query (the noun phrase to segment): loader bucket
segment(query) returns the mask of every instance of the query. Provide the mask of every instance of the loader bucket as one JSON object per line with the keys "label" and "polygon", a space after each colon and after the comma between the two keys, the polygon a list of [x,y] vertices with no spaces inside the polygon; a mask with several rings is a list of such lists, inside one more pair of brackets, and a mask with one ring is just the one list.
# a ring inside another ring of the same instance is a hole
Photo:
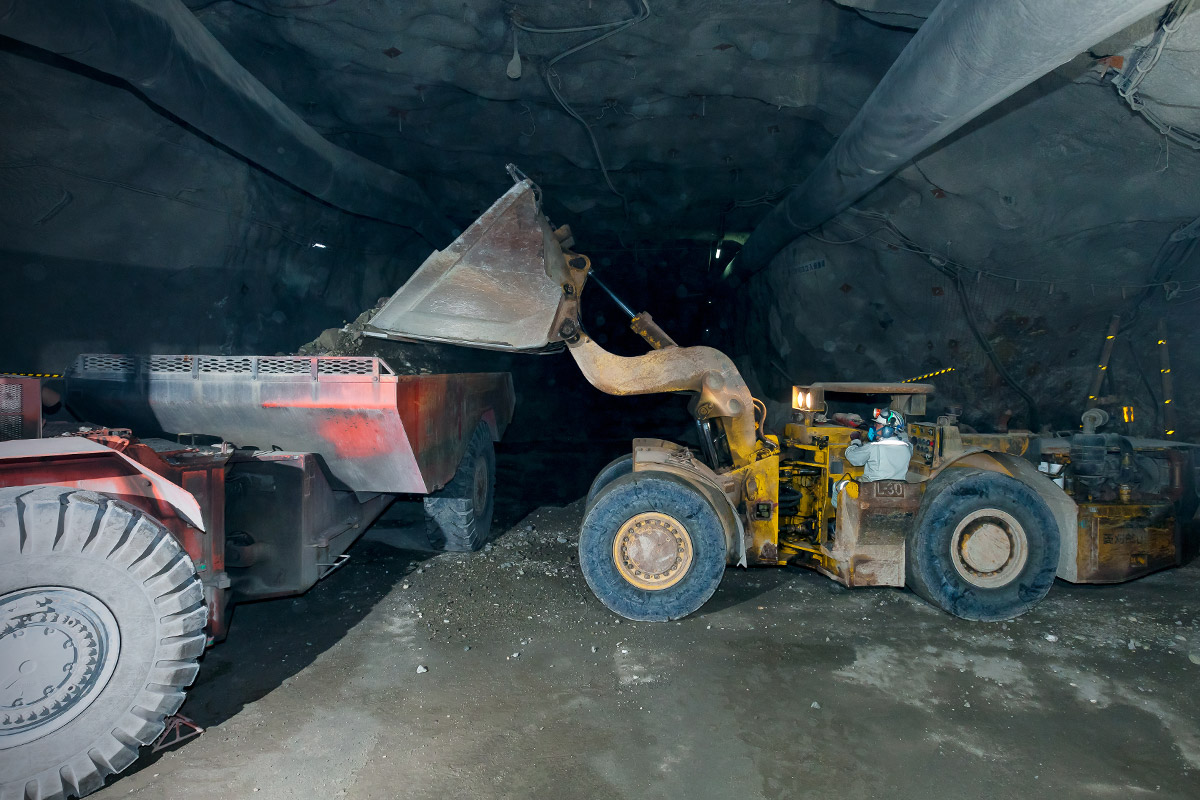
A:
{"label": "loader bucket", "polygon": [[576,318],[579,293],[586,278],[587,258],[565,252],[541,211],[534,185],[522,179],[497,201],[445,250],[432,253],[411,277],[372,318],[363,333],[380,338],[448,343],[495,350],[534,352],[560,349],[563,343],[558,331],[564,320]]}

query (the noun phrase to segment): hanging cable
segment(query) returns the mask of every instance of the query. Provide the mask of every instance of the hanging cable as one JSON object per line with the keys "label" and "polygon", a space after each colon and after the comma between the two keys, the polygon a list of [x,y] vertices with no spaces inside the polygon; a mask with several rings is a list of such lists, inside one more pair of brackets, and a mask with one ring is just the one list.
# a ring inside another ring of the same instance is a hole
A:
{"label": "hanging cable", "polygon": [[939,269],[953,279],[963,312],[964,318],[974,337],[1000,376],[1025,402],[1028,410],[1030,430],[1036,433],[1040,427],[1040,417],[1036,401],[1009,373],[992,347],[977,326],[962,283],[961,275],[956,272],[952,274]]}
{"label": "hanging cable", "polygon": [[590,124],[565,100],[556,84],[557,74],[553,67],[563,59],[610,37],[626,30],[648,18],[651,12],[648,0],[640,0],[642,8],[638,14],[628,19],[595,25],[558,28],[545,28],[527,25],[518,21],[515,15],[510,15],[512,23],[517,29],[536,34],[566,34],[602,30],[606,31],[566,50],[551,58],[545,65],[542,73],[543,79],[553,96],[566,113],[580,123],[586,132],[606,183],[611,192],[621,198],[627,209],[628,201],[625,195],[617,190],[611,179],[600,148]]}
{"label": "hanging cable", "polygon": [[[1165,120],[1146,105],[1146,98],[1138,90],[1144,79],[1158,63],[1168,39],[1180,28],[1182,21],[1191,9],[1195,0],[1176,0],[1166,10],[1151,40],[1124,69],[1112,79],[1119,96],[1125,100],[1133,111],[1141,115],[1160,133],[1169,139],[1194,149],[1200,149],[1200,133],[1176,127]],[[1151,98],[1147,98],[1152,102],[1158,102]]]}

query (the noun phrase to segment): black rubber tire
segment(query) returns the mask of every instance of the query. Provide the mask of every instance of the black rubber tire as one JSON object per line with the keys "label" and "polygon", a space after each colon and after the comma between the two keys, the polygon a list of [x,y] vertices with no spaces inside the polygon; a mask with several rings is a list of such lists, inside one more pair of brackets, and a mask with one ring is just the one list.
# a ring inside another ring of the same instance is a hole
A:
{"label": "black rubber tire", "polygon": [[[998,621],[1010,619],[1025,613],[1044,598],[1053,584],[1058,564],[1060,541],[1056,523],[1050,510],[1036,492],[1015,479],[1000,473],[970,468],[951,468],[937,477],[927,490],[915,523],[906,540],[906,585],[932,605],[961,618],[979,621]],[[1025,531],[1028,553],[1024,568],[1003,586],[986,588],[971,584],[958,573],[952,561],[951,544],[955,529],[961,520],[974,511],[983,508],[993,508],[1009,513]]]}
{"label": "black rubber tire", "polygon": [[[621,616],[638,621],[669,621],[684,617],[700,608],[715,592],[725,572],[727,550],[725,534],[720,518],[707,499],[683,480],[665,472],[644,471],[616,478],[601,491],[584,517],[579,542],[579,561],[588,585],[605,606]],[[656,511],[670,515],[684,526],[692,541],[693,562],[681,581],[672,587],[657,591],[640,589],[623,579],[613,560],[613,544],[620,527],[638,513]]]}
{"label": "black rubber tire", "polygon": [[[0,798],[31,800],[85,795],[102,787],[107,776],[122,771],[135,761],[140,746],[152,742],[164,728],[164,719],[177,711],[198,671],[197,659],[204,651],[207,614],[203,591],[190,558],[171,534],[157,521],[132,506],[97,493],[47,486],[0,489],[0,603],[33,588],[60,593],[63,588],[87,595],[112,613],[121,642],[111,676],[84,710],[64,725],[32,740],[0,751]],[[57,600],[39,599],[33,591],[33,602],[51,610],[49,618],[22,612],[11,620],[0,619],[0,636],[15,635],[14,619],[33,625],[71,621],[52,611]]]}
{"label": "black rubber tire", "polygon": [[633,472],[633,454],[626,454],[608,463],[597,475],[593,481],[586,496],[585,511],[590,510],[596,498],[602,490],[615,480]]}
{"label": "black rubber tire", "polygon": [[[431,547],[439,550],[463,552],[480,550],[492,536],[491,527],[494,509],[495,453],[489,426],[481,420],[473,431],[466,450],[451,481],[441,490],[424,498],[424,507],[427,517],[427,531]],[[476,469],[485,469],[486,491],[481,499],[476,492]]]}

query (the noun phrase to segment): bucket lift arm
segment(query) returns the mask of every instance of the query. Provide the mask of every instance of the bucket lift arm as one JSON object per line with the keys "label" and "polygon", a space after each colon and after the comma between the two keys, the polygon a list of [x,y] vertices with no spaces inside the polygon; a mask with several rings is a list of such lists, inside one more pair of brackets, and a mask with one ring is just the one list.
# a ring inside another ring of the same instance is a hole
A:
{"label": "bucket lift arm", "polygon": [[[753,397],[731,358],[711,347],[679,347],[646,313],[632,314],[631,327],[655,349],[641,356],[623,357],[608,352],[588,336],[580,324],[579,297],[592,269],[588,258],[567,249],[573,242],[569,228],[552,229],[541,210],[539,192],[531,181],[522,178],[444,251],[433,253],[372,319],[366,335],[409,341],[435,341],[514,352],[545,352],[566,346],[590,384],[613,396],[680,392],[694,394],[690,409],[697,420],[722,427],[734,470],[752,462],[759,447]],[[593,277],[603,290],[609,289]]]}

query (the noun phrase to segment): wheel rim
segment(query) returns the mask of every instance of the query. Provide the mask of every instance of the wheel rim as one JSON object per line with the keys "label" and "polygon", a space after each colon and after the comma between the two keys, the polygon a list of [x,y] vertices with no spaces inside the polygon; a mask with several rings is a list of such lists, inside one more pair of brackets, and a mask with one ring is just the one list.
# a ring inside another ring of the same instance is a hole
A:
{"label": "wheel rim", "polygon": [[636,587],[650,591],[662,591],[678,584],[688,572],[694,557],[692,541],[685,527],[671,516],[658,512],[644,512],[636,515],[624,523],[618,531],[613,544],[613,559],[618,571],[625,580]]}
{"label": "wheel rim", "polygon": [[477,517],[483,514],[487,499],[488,489],[488,472],[486,460],[481,457],[476,459],[474,473],[473,492],[474,512]]}
{"label": "wheel rim", "polygon": [[1028,540],[1024,528],[1012,515],[997,509],[979,509],[967,515],[956,527],[951,542],[951,554],[955,569],[963,579],[975,586],[983,588],[997,588],[1008,584],[1022,572],[1028,559]]}
{"label": "wheel rim", "polygon": [[0,749],[17,746],[52,733],[82,714],[102,693],[114,673],[120,650],[120,633],[115,617],[99,599],[82,591],[61,587],[37,587],[0,595]]}

